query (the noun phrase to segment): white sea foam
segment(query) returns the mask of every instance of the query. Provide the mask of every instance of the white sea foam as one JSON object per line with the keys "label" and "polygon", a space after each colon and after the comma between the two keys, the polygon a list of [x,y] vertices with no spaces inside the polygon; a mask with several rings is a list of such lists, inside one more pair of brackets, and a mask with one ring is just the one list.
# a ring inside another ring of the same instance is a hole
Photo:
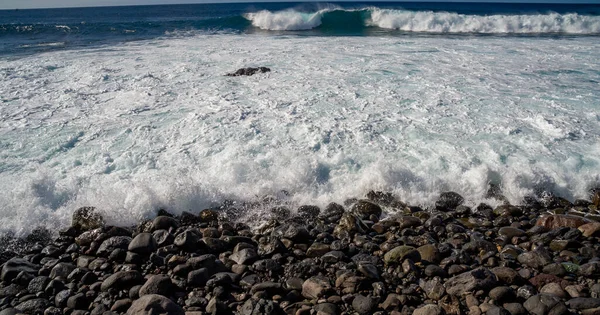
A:
{"label": "white sea foam", "polygon": [[580,34],[600,34],[600,16],[593,16],[579,15],[575,13],[565,14],[552,13],[548,14],[513,15],[490,15],[486,16],[474,15],[467,15],[447,12],[415,11],[380,9],[371,9],[371,18],[367,21],[368,25],[383,28],[414,32],[457,33],[509,33],[513,34],[534,33],[557,33]]}
{"label": "white sea foam", "polygon": [[[469,206],[484,201],[488,183],[498,183],[512,204],[541,188],[570,199],[586,197],[589,186],[599,182],[600,164],[600,87],[600,42],[589,38],[549,39],[481,37],[471,38],[284,37],[223,35],[143,41],[98,49],[56,51],[16,59],[0,59],[0,232],[26,233],[40,224],[54,229],[68,224],[71,213],[77,206],[96,205],[113,224],[132,224],[162,207],[177,213],[186,210],[197,211],[225,199],[248,200],[287,189],[291,205],[343,202],[345,198],[363,196],[370,189],[392,190],[401,199],[414,204],[431,205],[441,191],[452,190],[465,196]],[[227,77],[223,74],[247,66],[269,66],[273,72],[249,77]],[[254,211],[248,218],[262,217]]]}

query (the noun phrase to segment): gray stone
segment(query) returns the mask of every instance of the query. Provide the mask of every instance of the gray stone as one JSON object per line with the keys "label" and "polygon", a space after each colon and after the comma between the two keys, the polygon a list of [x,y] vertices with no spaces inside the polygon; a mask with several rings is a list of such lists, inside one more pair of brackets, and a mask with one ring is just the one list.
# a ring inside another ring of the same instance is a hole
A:
{"label": "gray stone", "polygon": [[578,310],[583,310],[596,308],[600,307],[600,298],[587,298],[579,297],[577,298],[573,298],[566,302],[567,306],[571,309]]}
{"label": "gray stone", "polygon": [[133,252],[139,254],[149,254],[157,249],[158,246],[156,241],[151,233],[140,233],[130,242],[128,247],[128,251]]}
{"label": "gray stone", "polygon": [[126,315],[137,315],[158,314],[181,315],[185,315],[184,310],[178,305],[166,297],[161,295],[150,294],[141,297],[133,302],[131,306],[127,311]]}
{"label": "gray stone", "polygon": [[11,282],[18,274],[22,272],[27,273],[32,275],[36,275],[41,266],[33,264],[26,260],[22,258],[12,258],[3,265],[2,270],[0,276],[1,280],[5,282]]}
{"label": "gray stone", "polygon": [[84,231],[95,229],[104,226],[104,222],[103,218],[94,207],[82,207],[74,211],[72,218],[72,226],[79,230]]}
{"label": "gray stone", "polygon": [[553,262],[552,257],[544,247],[540,245],[536,250],[520,254],[517,258],[520,263],[533,268],[541,268]]}
{"label": "gray stone", "polygon": [[107,278],[102,282],[101,289],[102,291],[106,291],[111,288],[115,288],[119,289],[128,288],[134,285],[138,284],[143,281],[142,275],[138,271],[132,270],[130,271],[120,271],[113,274]]}
{"label": "gray stone", "polygon": [[359,201],[355,203],[352,207],[351,211],[356,214],[360,217],[364,219],[365,219],[369,218],[372,214],[378,218],[382,215],[382,211],[381,207],[376,204],[373,203],[365,200],[359,200]]}
{"label": "gray stone", "polygon": [[458,296],[467,293],[479,290],[487,290],[494,287],[496,284],[496,276],[492,272],[485,268],[479,268],[474,270],[465,272],[449,279],[445,285],[448,294]]}
{"label": "gray stone", "polygon": [[98,249],[96,253],[99,256],[107,256],[116,249],[120,249],[127,250],[128,246],[132,239],[127,236],[115,236],[104,240]]}
{"label": "gray stone", "polygon": [[61,263],[56,264],[52,269],[50,274],[50,278],[53,279],[59,278],[65,280],[66,280],[68,276],[76,267],[76,266],[70,263],[61,262]]}
{"label": "gray stone", "polygon": [[153,220],[152,225],[152,231],[161,230],[170,230],[168,229],[173,228],[175,229],[179,227],[179,224],[177,220],[171,217],[167,216],[158,216]]}
{"label": "gray stone", "polygon": [[322,297],[328,293],[332,288],[331,284],[328,278],[321,276],[315,276],[308,279],[303,283],[302,288],[302,294],[305,298],[312,299],[317,299]]}
{"label": "gray stone", "polygon": [[138,294],[141,296],[152,294],[156,294],[166,296],[172,295],[173,286],[172,282],[169,276],[163,275],[153,275],[148,279],[140,289]]}
{"label": "gray stone", "polygon": [[49,301],[46,299],[40,298],[36,298],[34,299],[28,300],[21,303],[16,306],[15,308],[21,312],[27,314],[39,314],[43,313],[45,309],[49,306]]}
{"label": "gray stone", "polygon": [[562,315],[568,313],[568,309],[559,297],[553,295],[545,294],[539,294],[531,297],[524,303],[524,307],[530,314],[535,315]]}
{"label": "gray stone", "polygon": [[415,315],[440,315],[442,314],[442,310],[438,305],[432,304],[428,304],[414,310],[412,314]]}
{"label": "gray stone", "polygon": [[506,303],[502,306],[512,315],[523,315],[527,314],[527,310],[525,309],[521,303]]}
{"label": "gray stone", "polygon": [[234,261],[238,264],[250,264],[254,262],[258,257],[258,255],[256,251],[252,248],[244,248],[232,254],[229,258],[230,259]]}
{"label": "gray stone", "polygon": [[434,300],[439,300],[445,295],[446,291],[440,279],[439,278],[435,278],[429,281],[421,279],[419,283],[419,285],[423,290],[428,298]]}
{"label": "gray stone", "polygon": [[359,294],[357,295],[356,295],[352,303],[352,306],[354,310],[360,314],[370,314],[372,313],[372,309],[376,306],[376,301],[370,297]]}

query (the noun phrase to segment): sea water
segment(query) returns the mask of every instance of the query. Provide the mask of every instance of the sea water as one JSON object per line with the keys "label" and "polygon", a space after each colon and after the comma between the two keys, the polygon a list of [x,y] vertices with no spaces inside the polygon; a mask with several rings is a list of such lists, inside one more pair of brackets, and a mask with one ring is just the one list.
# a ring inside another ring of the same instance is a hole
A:
{"label": "sea water", "polygon": [[[177,214],[217,206],[227,199],[240,204],[275,195],[291,209],[303,204],[324,205],[364,196],[369,190],[389,191],[407,203],[430,208],[442,191],[455,191],[465,197],[467,205],[500,203],[486,194],[491,184],[499,187],[509,203],[521,204],[524,197],[550,193],[571,200],[588,197],[589,189],[600,185],[600,10],[598,5],[441,4],[437,3],[297,4],[267,3],[0,11],[0,233],[24,235],[40,225],[54,230],[68,225],[73,209],[88,205],[98,207],[110,224],[129,225],[154,215],[160,207]],[[267,66],[273,71],[248,77],[229,77],[224,75],[247,66]],[[242,218],[258,224],[267,217],[264,208],[245,209]]]}

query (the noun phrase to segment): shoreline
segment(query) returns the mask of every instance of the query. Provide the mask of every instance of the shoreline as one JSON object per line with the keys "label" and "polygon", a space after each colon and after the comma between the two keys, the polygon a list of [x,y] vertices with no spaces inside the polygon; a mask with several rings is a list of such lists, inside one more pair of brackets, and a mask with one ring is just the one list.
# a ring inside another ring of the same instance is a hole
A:
{"label": "shoreline", "polygon": [[[187,212],[175,217],[162,209],[154,219],[128,228],[105,225],[104,218],[91,206],[74,211],[72,226],[59,232],[57,239],[42,230],[16,243],[24,251],[19,253],[1,252],[0,314],[132,314],[147,314],[151,311],[173,314],[400,314],[433,315],[449,314],[558,315],[576,313],[591,315],[600,311],[600,284],[595,278],[600,275],[600,217],[596,214],[600,201],[600,191],[592,191],[589,201],[578,200],[573,204],[564,199],[550,196],[539,201],[529,200],[526,206],[503,205],[493,208],[483,204],[472,208],[463,205],[464,197],[452,192],[442,193],[433,210],[406,205],[390,194],[372,191],[365,197],[343,205],[332,203],[324,208],[306,205],[293,212],[283,207],[273,207],[261,228],[252,229],[245,223],[232,221],[224,211],[202,210],[198,215]],[[384,207],[400,208],[401,212],[382,217]]]}

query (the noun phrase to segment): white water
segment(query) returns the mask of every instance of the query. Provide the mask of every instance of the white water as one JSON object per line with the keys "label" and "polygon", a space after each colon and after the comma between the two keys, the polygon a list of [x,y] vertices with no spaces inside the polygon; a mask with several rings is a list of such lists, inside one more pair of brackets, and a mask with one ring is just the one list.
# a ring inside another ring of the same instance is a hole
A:
{"label": "white water", "polygon": [[273,12],[266,10],[250,13],[244,15],[245,18],[251,21],[253,26],[266,30],[282,31],[283,30],[309,30],[321,25],[321,16],[328,10],[319,11],[315,13],[304,13],[293,10],[288,10]]}
{"label": "white water", "polygon": [[[515,204],[539,187],[570,199],[587,197],[587,189],[600,180],[600,43],[594,38],[559,39],[478,37],[445,38],[307,37],[215,35],[136,42],[121,46],[45,53],[14,60],[0,59],[0,231],[26,233],[38,225],[56,228],[68,225],[72,211],[82,205],[96,205],[111,223],[131,224],[163,207],[176,213],[187,210],[197,211],[227,198],[247,200],[287,189],[291,203],[325,205],[331,201],[341,202],[350,197],[362,197],[370,189],[390,190],[411,204],[431,205],[441,191],[452,190],[465,196],[470,206],[482,202],[489,182],[500,184],[509,200]],[[250,77],[227,77],[223,75],[244,66],[268,66],[274,71]]]}
{"label": "white water", "polygon": [[[419,11],[372,8],[360,10],[345,10],[333,7],[310,13],[288,10],[271,12],[267,10],[246,14],[245,18],[251,21],[253,26],[266,30],[280,31],[285,30],[308,30],[321,26],[323,16],[333,12],[351,14],[352,12],[361,11],[367,13],[368,18],[363,22],[364,26],[368,26],[412,32],[433,33],[468,33],[491,34],[527,34],[552,33],[575,34],[600,34],[600,16],[579,15],[575,13],[561,14],[557,13],[539,14],[492,15],[469,15],[447,12]],[[346,25],[337,25],[338,29]],[[354,23],[350,19],[347,23]],[[342,20],[335,23],[343,23]]]}
{"label": "white water", "polygon": [[579,15],[575,13],[565,14],[552,13],[548,14],[524,15],[492,15],[486,16],[468,15],[446,12],[416,11],[373,9],[371,13],[371,17],[366,25],[412,32],[459,33],[502,34],[560,33],[573,34],[600,34],[600,16],[591,16]]}

